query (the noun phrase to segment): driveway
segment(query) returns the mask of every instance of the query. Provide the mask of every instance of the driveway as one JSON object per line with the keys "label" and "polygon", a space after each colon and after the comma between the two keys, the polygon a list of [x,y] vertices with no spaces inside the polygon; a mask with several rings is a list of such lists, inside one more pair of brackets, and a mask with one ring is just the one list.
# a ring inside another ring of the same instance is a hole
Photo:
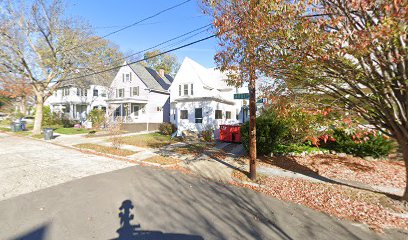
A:
{"label": "driveway", "polygon": [[22,194],[38,190],[83,177],[111,171],[128,167],[134,165],[123,161],[120,161],[109,158],[86,154],[70,149],[58,146],[42,141],[33,140],[28,138],[12,136],[0,132],[0,200],[6,199],[12,197]]}

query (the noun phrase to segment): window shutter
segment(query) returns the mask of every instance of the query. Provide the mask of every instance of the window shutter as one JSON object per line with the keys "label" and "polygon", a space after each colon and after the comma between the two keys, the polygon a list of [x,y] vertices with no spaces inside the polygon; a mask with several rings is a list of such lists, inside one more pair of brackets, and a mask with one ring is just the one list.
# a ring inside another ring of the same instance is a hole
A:
{"label": "window shutter", "polygon": [[190,92],[191,90],[191,94],[192,96],[194,92],[193,89],[193,84],[191,84],[191,88]]}
{"label": "window shutter", "polygon": [[116,89],[116,99],[118,96],[118,89]]}
{"label": "window shutter", "polygon": [[130,83],[132,80],[132,73],[131,72],[129,73],[130,77]]}
{"label": "window shutter", "polygon": [[122,73],[122,82],[126,81],[125,80],[125,75],[126,74]]}
{"label": "window shutter", "polygon": [[130,87],[129,90],[129,95],[132,96],[133,96],[132,89],[132,87]]}
{"label": "window shutter", "polygon": [[137,96],[139,96],[139,85],[137,88]]}

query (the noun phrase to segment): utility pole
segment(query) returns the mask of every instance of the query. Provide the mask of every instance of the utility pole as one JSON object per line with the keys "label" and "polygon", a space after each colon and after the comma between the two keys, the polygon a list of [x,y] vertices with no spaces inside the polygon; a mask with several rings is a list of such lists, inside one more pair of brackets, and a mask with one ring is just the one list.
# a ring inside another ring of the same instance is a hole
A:
{"label": "utility pole", "polygon": [[[250,64],[249,71],[249,83],[248,87],[249,93],[249,100],[250,122],[250,142],[249,146],[250,154],[250,162],[249,166],[250,168],[250,172],[249,176],[251,180],[256,180],[256,160],[257,156],[256,147],[256,71],[253,64],[251,62],[254,58],[254,51],[252,42],[250,38],[247,38],[246,42],[247,46],[247,51],[249,51],[249,66]],[[255,7],[259,2],[259,0],[250,0],[250,11],[252,12]]]}

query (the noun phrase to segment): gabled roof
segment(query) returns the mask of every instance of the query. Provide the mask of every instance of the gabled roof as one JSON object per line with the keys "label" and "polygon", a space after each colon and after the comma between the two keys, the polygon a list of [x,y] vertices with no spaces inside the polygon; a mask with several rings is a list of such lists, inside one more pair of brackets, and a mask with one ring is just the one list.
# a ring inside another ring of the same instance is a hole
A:
{"label": "gabled roof", "polygon": [[227,81],[227,76],[220,71],[220,70],[213,68],[206,68],[193,60],[187,57],[183,61],[182,65],[186,65],[193,70],[196,75],[200,80],[203,84],[206,87],[210,89],[215,89],[220,90],[233,88],[230,85],[229,87]]}
{"label": "gabled roof", "polygon": [[171,83],[167,77],[165,79],[160,77],[160,75],[154,70],[137,63],[133,63],[135,64],[130,64],[129,66],[133,71],[143,82],[149,89],[160,91],[167,91],[171,84]]}

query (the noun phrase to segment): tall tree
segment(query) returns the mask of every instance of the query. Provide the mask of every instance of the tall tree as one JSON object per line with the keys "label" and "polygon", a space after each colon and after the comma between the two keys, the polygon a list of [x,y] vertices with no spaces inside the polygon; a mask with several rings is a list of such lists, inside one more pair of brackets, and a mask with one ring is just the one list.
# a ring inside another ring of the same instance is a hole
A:
{"label": "tall tree", "polygon": [[[238,0],[222,4],[221,9],[232,9],[217,19],[222,33],[228,41],[224,41],[225,49],[236,50],[231,47],[237,37],[241,40],[241,35],[249,34],[255,46],[259,71],[268,76],[283,79],[289,87],[302,87],[318,93],[324,93],[340,101],[384,133],[396,139],[402,151],[407,171],[406,175],[408,183],[408,83],[407,28],[407,0],[318,0],[272,1],[260,0],[252,23],[240,17],[245,14],[245,0]],[[408,184],[402,199],[408,200]],[[228,54],[221,54],[222,59],[229,59],[232,53]]]}
{"label": "tall tree", "polygon": [[[37,134],[41,132],[42,112],[44,102],[62,83],[108,67],[117,59],[121,57],[116,47],[108,41],[94,36],[89,27],[82,23],[73,19],[64,18],[64,6],[60,0],[35,0],[26,2],[20,1],[5,0],[0,3],[0,46],[0,68],[7,70],[1,74],[17,76],[28,79],[36,100],[36,112],[33,133]],[[92,77],[103,79],[107,78],[102,73]]]}
{"label": "tall tree", "polygon": [[161,52],[160,50],[151,50],[153,51],[149,51],[144,54],[144,58],[150,58],[144,61],[145,65],[158,71],[163,68],[164,72],[164,73],[169,74],[174,76],[175,74],[178,70],[180,66],[180,65],[176,56],[170,53],[164,54],[156,57],[152,57],[162,53]]}
{"label": "tall tree", "polygon": [[239,86],[248,81],[250,120],[250,143],[249,147],[250,153],[250,161],[249,166],[251,179],[256,179],[256,160],[257,156],[256,147],[256,80],[259,72],[258,65],[263,59],[257,55],[257,44],[254,40],[251,26],[258,24],[257,0],[244,1],[244,0],[231,1],[227,0],[204,0],[205,6],[205,12],[213,16],[214,20],[214,25],[218,30],[219,43],[221,50],[215,54],[215,60],[220,70],[228,73],[229,83],[233,85]]}

